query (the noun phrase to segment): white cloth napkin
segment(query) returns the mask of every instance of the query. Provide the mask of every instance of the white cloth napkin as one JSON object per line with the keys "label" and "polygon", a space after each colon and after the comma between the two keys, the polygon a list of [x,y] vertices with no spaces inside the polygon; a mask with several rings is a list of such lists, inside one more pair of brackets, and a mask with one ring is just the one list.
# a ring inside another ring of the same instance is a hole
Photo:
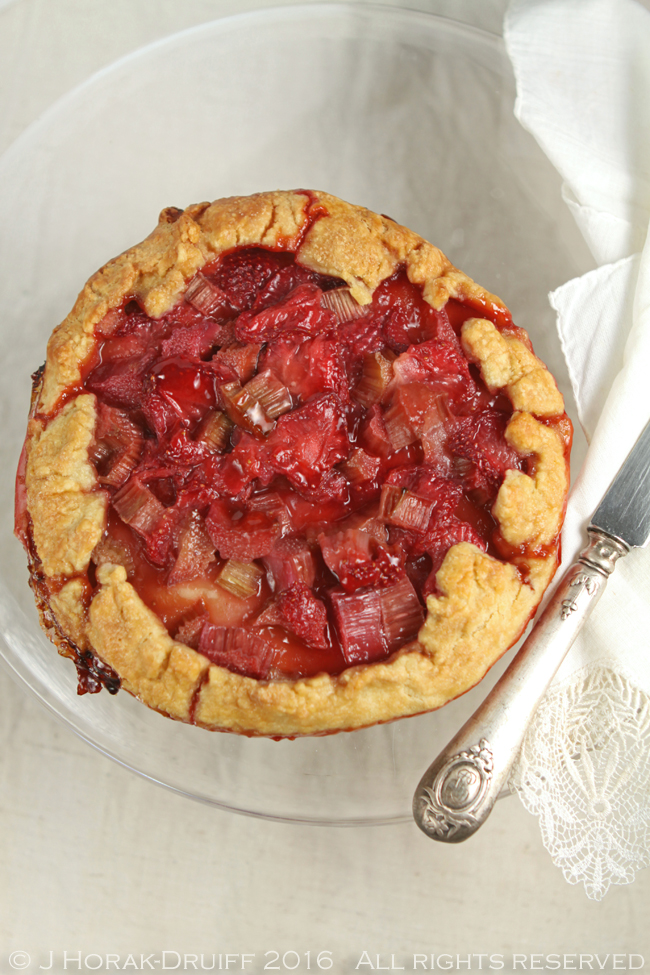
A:
{"label": "white cloth napkin", "polygon": [[[535,137],[564,180],[563,195],[600,267],[551,293],[581,422],[590,448],[570,497],[563,540],[564,563],[568,564],[586,543],[585,526],[608,485],[650,417],[650,12],[635,0],[514,0],[507,13],[504,34],[517,81],[516,117]],[[627,883],[650,856],[650,549],[634,550],[620,561],[595,612],[561,668],[553,688],[533,723],[513,780],[526,806],[540,816],[544,842],[571,883],[583,882],[590,897],[601,898],[611,883]]]}

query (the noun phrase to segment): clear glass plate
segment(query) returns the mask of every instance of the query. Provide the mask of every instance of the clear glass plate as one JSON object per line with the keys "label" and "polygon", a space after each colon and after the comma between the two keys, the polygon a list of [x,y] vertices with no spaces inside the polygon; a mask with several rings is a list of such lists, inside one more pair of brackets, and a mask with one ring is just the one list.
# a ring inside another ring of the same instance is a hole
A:
{"label": "clear glass plate", "polygon": [[564,367],[546,297],[548,290],[582,270],[573,222],[560,206],[557,175],[513,118],[514,82],[500,39],[440,18],[386,7],[308,5],[248,14],[201,26],[145,48],[92,78],[37,121],[0,160],[1,265],[0,388],[2,425],[0,623],[5,664],[58,718],[100,751],[137,772],[188,796],[234,810],[275,819],[328,824],[377,824],[409,820],[413,789],[430,761],[485,694],[486,682],[442,711],[350,734],[277,742],[210,733],[167,720],[122,693],[77,697],[74,667],[60,658],[41,632],[28,586],[24,554],[12,535],[13,479],[25,428],[31,372],[41,364],[50,330],[66,315],[84,281],[98,266],[150,232],[162,207],[273,188],[315,187],[391,215],[442,247],[456,264],[506,300],[568,392]]}

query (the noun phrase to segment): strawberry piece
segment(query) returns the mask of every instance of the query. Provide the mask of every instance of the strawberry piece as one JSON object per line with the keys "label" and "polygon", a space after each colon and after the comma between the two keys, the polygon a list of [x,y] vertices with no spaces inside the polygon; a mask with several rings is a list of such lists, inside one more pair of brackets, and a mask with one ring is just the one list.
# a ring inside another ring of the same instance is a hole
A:
{"label": "strawberry piece", "polygon": [[209,536],[222,558],[248,562],[269,554],[280,535],[281,528],[279,523],[271,518],[263,511],[234,509],[225,501],[219,499],[211,505],[206,521],[206,526]]}
{"label": "strawberry piece", "polygon": [[392,366],[396,384],[424,383],[437,392],[446,394],[450,402],[457,405],[464,404],[472,406],[479,395],[478,389],[470,374],[468,364],[462,353],[455,345],[437,340],[432,340],[418,345],[414,345],[396,359]]}
{"label": "strawberry piece", "polygon": [[[167,399],[150,390],[145,393],[141,403],[141,410],[150,429],[154,433],[156,441],[160,443],[171,438],[181,425],[184,418],[180,415],[178,411]],[[188,425],[189,420],[185,420]]]}
{"label": "strawberry piece", "polygon": [[228,332],[221,323],[215,321],[203,319],[187,327],[177,327],[172,331],[170,336],[163,341],[161,347],[161,353],[166,358],[182,356],[188,360],[202,359],[209,354],[214,347],[222,344],[223,338]]}
{"label": "strawberry piece", "polygon": [[300,637],[310,646],[321,649],[326,649],[328,645],[326,636],[327,616],[325,604],[315,596],[311,588],[303,582],[297,582],[280,593],[277,599],[277,610],[282,625]]}
{"label": "strawberry piece", "polygon": [[244,251],[235,251],[221,257],[216,267],[203,269],[204,275],[222,290],[233,307],[241,311],[253,308],[257,298],[284,267],[291,262],[290,256],[283,253],[267,251],[261,248],[248,248]]}
{"label": "strawberry piece", "polygon": [[461,497],[462,491],[462,486],[441,476],[435,467],[422,465],[415,467],[404,466],[391,471],[386,480],[386,484],[393,485],[410,490],[417,496],[433,503],[433,510],[436,517],[446,516],[452,513]]}
{"label": "strawberry piece", "polygon": [[225,455],[218,471],[214,473],[214,484],[217,489],[233,499],[241,498],[252,490],[253,482],[257,482],[262,486],[268,485],[273,477],[273,470],[268,461],[266,445],[247,433],[242,432],[232,451]]}
{"label": "strawberry piece", "polygon": [[394,448],[389,438],[380,406],[375,404],[367,412],[359,432],[359,440],[363,447],[372,454],[384,457],[393,452]]}
{"label": "strawberry piece", "polygon": [[269,435],[266,442],[266,455],[271,466],[277,473],[285,475],[297,488],[317,488],[334,465],[347,458],[350,449],[348,440],[346,419],[340,401],[331,393],[313,399],[303,406],[279,418],[275,428]]}
{"label": "strawberry piece", "polygon": [[336,339],[327,334],[319,335],[312,339],[301,339],[296,332],[291,335],[279,338],[264,352],[260,365],[260,370],[270,370],[295,398],[303,402],[320,393],[331,391],[346,405],[349,401],[349,382],[339,344]]}
{"label": "strawberry piece", "polygon": [[198,651],[215,664],[236,673],[259,680],[266,679],[270,673],[275,649],[259,633],[239,627],[231,627],[217,626],[210,622],[205,622],[198,643]]}
{"label": "strawberry piece", "polygon": [[277,270],[259,293],[254,304],[254,309],[258,311],[284,299],[301,284],[316,284],[324,291],[342,284],[337,279],[320,275],[297,263],[289,263]]}
{"label": "strawberry piece", "polygon": [[486,542],[471,525],[456,518],[452,518],[435,526],[433,530],[427,534],[421,544],[432,560],[432,570],[423,588],[423,594],[427,595],[435,591],[436,587],[435,576],[443,561],[446,554],[452,546],[461,542],[467,542],[473,544],[482,551],[486,551],[487,547]]}
{"label": "strawberry piece", "polygon": [[404,352],[411,344],[422,342],[437,336],[447,323],[446,315],[433,309],[423,298],[420,292],[410,284],[405,272],[401,271],[381,284],[374,293],[372,305],[373,311],[384,314],[383,331],[388,345],[394,352]]}
{"label": "strawberry piece", "polygon": [[345,660],[348,666],[375,662],[387,657],[387,648],[382,621],[381,603],[378,591],[368,589],[352,593],[333,591],[330,595],[336,627]]}
{"label": "strawberry piece", "polygon": [[177,416],[183,419],[196,420],[203,416],[209,408],[214,407],[216,403],[214,380],[209,370],[189,362],[179,357],[159,363],[151,375],[152,391],[165,402]]}
{"label": "strawberry piece", "polygon": [[463,479],[468,486],[483,495],[486,500],[495,496],[508,469],[522,469],[522,459],[507,443],[504,435],[506,427],[510,419],[509,415],[492,410],[486,410],[477,414],[458,419],[454,429],[447,440],[450,453],[470,461],[473,467],[467,470]]}
{"label": "strawberry piece", "polygon": [[390,585],[404,574],[399,558],[389,552],[387,548],[379,543],[376,537],[367,532],[357,529],[348,529],[331,535],[321,534],[318,539],[325,563],[347,593],[368,586],[380,587]]}
{"label": "strawberry piece", "polygon": [[304,533],[308,542],[315,541],[318,534],[328,526],[340,520],[349,510],[349,495],[346,491],[341,497],[336,490],[340,483],[336,477],[331,480],[327,476],[323,482],[323,490],[322,494],[317,490],[312,491],[305,489],[295,490],[278,483],[277,490],[289,512],[291,533]]}
{"label": "strawberry piece", "polygon": [[240,342],[268,342],[283,333],[295,330],[311,335],[333,330],[337,322],[333,313],[321,305],[321,289],[311,284],[301,284],[281,302],[260,311],[243,312],[238,318],[235,324],[235,334]]}
{"label": "strawberry piece", "polygon": [[138,410],[143,398],[146,369],[156,356],[155,349],[132,358],[128,357],[104,361],[89,373],[85,383],[88,389],[110,405]]}

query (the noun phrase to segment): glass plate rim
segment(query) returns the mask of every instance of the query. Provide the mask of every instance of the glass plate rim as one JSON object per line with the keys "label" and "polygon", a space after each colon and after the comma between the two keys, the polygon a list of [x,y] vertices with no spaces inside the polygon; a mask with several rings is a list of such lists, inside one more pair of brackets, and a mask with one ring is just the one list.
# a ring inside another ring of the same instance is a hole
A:
{"label": "glass plate rim", "polygon": [[[0,170],[11,163],[13,155],[20,153],[74,103],[98,85],[130,66],[160,51],[190,42],[193,37],[214,33],[221,36],[254,22],[269,25],[300,17],[313,20],[334,15],[340,17],[347,14],[366,21],[378,13],[397,22],[422,23],[472,39],[490,48],[504,58],[505,46],[501,36],[443,15],[380,3],[328,3],[316,2],[279,5],[230,15],[205,21],[172,33],[140,46],[99,69],[58,98],[39,116],[30,123],[0,156]],[[181,796],[221,810],[260,819],[299,825],[349,827],[398,825],[412,821],[410,812],[388,816],[324,818],[313,815],[284,815],[251,810],[208,796],[190,792],[126,761],[101,744],[48,701],[21,671],[7,654],[13,652],[3,638],[0,642],[0,664],[16,684],[24,687],[55,720],[103,756],[142,778]]]}

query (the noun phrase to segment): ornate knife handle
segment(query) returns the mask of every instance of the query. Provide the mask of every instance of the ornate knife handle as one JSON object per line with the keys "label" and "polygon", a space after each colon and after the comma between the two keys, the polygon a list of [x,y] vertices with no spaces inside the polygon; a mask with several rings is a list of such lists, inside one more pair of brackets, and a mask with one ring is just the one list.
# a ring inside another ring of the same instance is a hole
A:
{"label": "ornate knife handle", "polygon": [[413,812],[416,823],[431,838],[447,842],[460,842],[474,833],[487,818],[507,778],[520,749],[528,725],[558,668],[599,598],[618,558],[627,554],[629,548],[623,541],[590,526],[588,546],[564,574],[542,614],[513,661],[479,708],[429,768],[421,780],[414,795]]}

